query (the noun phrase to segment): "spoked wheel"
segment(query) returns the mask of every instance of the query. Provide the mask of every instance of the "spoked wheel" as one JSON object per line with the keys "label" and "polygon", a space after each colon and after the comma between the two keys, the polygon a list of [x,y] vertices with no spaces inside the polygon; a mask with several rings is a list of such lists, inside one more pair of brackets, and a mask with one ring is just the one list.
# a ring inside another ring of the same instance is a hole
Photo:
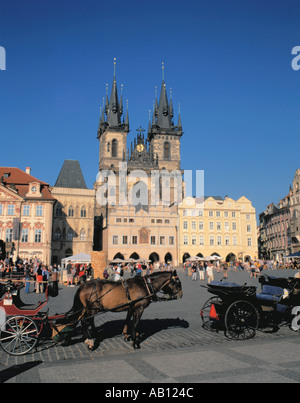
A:
{"label": "spoked wheel", "polygon": [[225,316],[225,320],[226,336],[231,339],[238,340],[245,340],[250,339],[254,337],[258,328],[259,320],[259,315],[257,309],[250,302],[246,301],[237,301],[232,304],[228,308]]}
{"label": "spoked wheel", "polygon": [[38,341],[38,337],[39,333],[38,329],[35,323],[31,318],[23,316],[15,316],[10,318],[1,326],[0,333],[0,344],[3,350],[7,353],[14,356],[20,356],[29,353],[36,345]]}
{"label": "spoked wheel", "polygon": [[216,302],[220,301],[220,298],[215,296],[206,301],[201,310],[200,313],[203,324],[203,328],[206,330],[212,330],[213,328],[213,321],[210,317],[210,315],[211,305]]}

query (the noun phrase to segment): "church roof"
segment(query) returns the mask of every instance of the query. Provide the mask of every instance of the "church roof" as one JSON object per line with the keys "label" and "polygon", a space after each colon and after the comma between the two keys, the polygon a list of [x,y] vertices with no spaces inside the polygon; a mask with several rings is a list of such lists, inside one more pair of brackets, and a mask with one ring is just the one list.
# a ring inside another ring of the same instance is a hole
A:
{"label": "church roof", "polygon": [[87,189],[87,187],[80,165],[79,161],[75,160],[65,160],[56,182],[55,187],[72,188]]}

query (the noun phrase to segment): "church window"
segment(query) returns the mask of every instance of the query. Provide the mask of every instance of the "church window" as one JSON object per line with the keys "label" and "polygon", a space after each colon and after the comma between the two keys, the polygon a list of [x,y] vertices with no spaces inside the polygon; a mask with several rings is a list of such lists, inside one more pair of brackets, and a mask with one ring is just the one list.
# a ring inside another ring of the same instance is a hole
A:
{"label": "church window", "polygon": [[68,211],[68,215],[69,217],[73,217],[74,215],[74,210],[72,206],[70,206]]}
{"label": "church window", "polygon": [[61,233],[60,229],[56,229],[54,235],[54,240],[56,241],[60,241],[61,239]]}
{"label": "church window", "polygon": [[171,149],[170,144],[167,140],[164,144],[164,159],[170,159],[171,157]]}
{"label": "church window", "polygon": [[81,218],[86,218],[86,209],[87,208],[83,207],[81,209]]}
{"label": "church window", "polygon": [[73,241],[74,234],[72,229],[69,229],[67,235],[67,240],[69,241]]}
{"label": "church window", "polygon": [[115,138],[112,142],[112,147],[111,154],[112,152],[112,157],[117,157],[118,151],[118,142]]}
{"label": "church window", "polygon": [[81,229],[80,234],[80,239],[81,241],[85,241],[86,239],[86,234],[84,229]]}

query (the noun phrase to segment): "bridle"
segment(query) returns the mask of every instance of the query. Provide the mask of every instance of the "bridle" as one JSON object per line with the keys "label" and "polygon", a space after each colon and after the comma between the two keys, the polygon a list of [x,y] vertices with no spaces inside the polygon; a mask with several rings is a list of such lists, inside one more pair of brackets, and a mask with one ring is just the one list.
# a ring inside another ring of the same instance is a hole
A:
{"label": "bridle", "polygon": [[171,273],[171,277],[168,279],[161,285],[157,288],[152,284],[152,280],[150,276],[147,276],[147,281],[145,275],[144,279],[145,277],[145,282],[148,286],[150,281],[150,283],[153,291],[152,294],[152,300],[155,301],[168,301],[172,300],[179,299],[179,296],[180,290],[176,293],[172,295],[170,294],[164,294],[165,296],[166,297],[161,297],[156,294],[160,292],[164,293],[164,289],[166,287],[170,284],[174,283],[175,282],[180,283],[180,281],[178,275],[173,275],[175,274]]}

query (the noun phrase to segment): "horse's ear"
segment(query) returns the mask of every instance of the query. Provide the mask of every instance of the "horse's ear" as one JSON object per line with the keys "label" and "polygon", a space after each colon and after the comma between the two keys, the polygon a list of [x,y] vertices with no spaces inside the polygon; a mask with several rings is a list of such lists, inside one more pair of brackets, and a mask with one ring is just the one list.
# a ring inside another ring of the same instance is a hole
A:
{"label": "horse's ear", "polygon": [[176,276],[177,276],[177,271],[175,270],[173,270],[173,275]]}

